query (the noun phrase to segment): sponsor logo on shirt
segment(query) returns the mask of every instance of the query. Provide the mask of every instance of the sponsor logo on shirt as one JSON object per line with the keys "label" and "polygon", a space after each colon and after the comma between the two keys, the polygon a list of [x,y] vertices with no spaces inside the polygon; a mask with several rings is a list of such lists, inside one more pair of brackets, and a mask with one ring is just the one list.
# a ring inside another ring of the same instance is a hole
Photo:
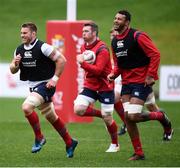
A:
{"label": "sponsor logo on shirt", "polygon": [[36,67],[36,59],[35,61],[27,62],[22,62],[23,66],[26,67]]}
{"label": "sponsor logo on shirt", "polygon": [[24,58],[32,58],[32,51],[26,51],[24,54]]}
{"label": "sponsor logo on shirt", "polygon": [[116,55],[118,57],[128,56],[127,55],[127,53],[128,49],[124,50],[126,51],[117,52]]}
{"label": "sponsor logo on shirt", "polygon": [[124,42],[123,44],[124,40],[120,40],[122,41],[118,41],[117,44],[117,48],[121,48],[124,47]]}

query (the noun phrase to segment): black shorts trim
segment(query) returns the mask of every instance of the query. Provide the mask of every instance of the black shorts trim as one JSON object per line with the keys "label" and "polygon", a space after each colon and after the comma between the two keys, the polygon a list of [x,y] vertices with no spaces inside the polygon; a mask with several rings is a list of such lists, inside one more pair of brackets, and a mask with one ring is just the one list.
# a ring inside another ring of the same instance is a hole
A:
{"label": "black shorts trim", "polygon": [[110,91],[100,91],[100,92],[92,90],[88,88],[84,88],[82,92],[79,94],[87,96],[95,100],[99,100],[99,102],[106,104],[114,104],[115,100],[114,94],[114,90]]}
{"label": "black shorts trim", "polygon": [[42,96],[46,103],[47,102],[51,102],[52,100],[52,98],[55,92],[56,88],[50,88],[50,89],[46,87],[47,82],[43,82],[38,85],[32,88],[30,88],[30,92],[35,92]]}

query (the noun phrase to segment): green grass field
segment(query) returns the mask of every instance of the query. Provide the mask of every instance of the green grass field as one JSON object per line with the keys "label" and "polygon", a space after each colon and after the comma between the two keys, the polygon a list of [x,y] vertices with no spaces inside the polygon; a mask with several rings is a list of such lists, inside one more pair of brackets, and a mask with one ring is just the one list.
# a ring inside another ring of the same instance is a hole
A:
{"label": "green grass field", "polygon": [[[129,137],[126,135],[119,138],[119,142],[121,145],[121,150],[117,153],[104,153],[110,143],[109,137],[105,129],[103,122],[99,119],[95,119],[93,123],[87,124],[72,123],[67,125],[69,131],[73,137],[78,139],[79,143],[73,159],[66,158],[64,143],[45,119],[41,116],[42,129],[47,139],[47,143],[39,154],[30,154],[31,147],[34,140],[32,131],[20,109],[23,99],[0,98],[0,167],[127,167],[180,167],[180,131],[179,102],[159,102],[160,107],[166,110],[172,121],[175,133],[172,142],[162,142],[162,129],[159,123],[153,122],[140,123],[139,126],[141,131],[143,146],[146,157],[145,161],[130,162],[126,161],[133,152]],[[161,52],[161,64],[171,64],[180,65],[180,59],[179,55],[180,51],[180,32],[179,34],[180,26],[179,18],[180,16],[180,0],[174,0],[110,0],[77,0],[77,20],[94,20],[99,26],[100,30],[99,37],[110,45],[109,37],[109,33],[115,13],[121,9],[128,9],[132,14],[132,21],[131,26],[144,31],[148,33]],[[11,61],[14,50],[20,42],[20,25],[25,22],[32,21],[36,23],[39,29],[38,34],[39,39],[46,40],[46,20],[66,20],[66,0],[0,0],[0,9],[1,13],[0,18],[0,62],[9,62]],[[121,125],[120,119],[114,114],[115,120]]]}
{"label": "green grass field", "polygon": [[[133,152],[130,140],[127,134],[118,138],[122,149],[117,153],[104,153],[110,143],[110,140],[103,123],[100,119],[95,119],[91,124],[73,123],[67,125],[69,131],[73,137],[78,139],[79,143],[73,159],[66,158],[64,142],[58,137],[58,135],[40,114],[40,118],[42,125],[42,129],[47,139],[47,143],[39,154],[30,154],[31,146],[34,140],[33,134],[31,129],[23,115],[20,109],[23,99],[0,99],[0,129],[1,127],[0,136],[0,167],[9,167],[13,166],[18,167],[87,167],[120,167],[124,166],[133,167],[144,167],[146,166],[151,167],[155,166],[159,167],[173,167],[180,166],[180,162],[179,158],[180,154],[180,129],[179,125],[180,121],[178,108],[179,104],[178,102],[159,102],[159,105],[166,110],[172,121],[173,127],[175,132],[172,141],[168,142],[162,142],[162,129],[159,123],[154,121],[139,124],[141,132],[143,145],[146,156],[146,161],[137,161],[133,162],[127,161],[128,158]],[[120,120],[114,112],[115,119],[120,125]]]}

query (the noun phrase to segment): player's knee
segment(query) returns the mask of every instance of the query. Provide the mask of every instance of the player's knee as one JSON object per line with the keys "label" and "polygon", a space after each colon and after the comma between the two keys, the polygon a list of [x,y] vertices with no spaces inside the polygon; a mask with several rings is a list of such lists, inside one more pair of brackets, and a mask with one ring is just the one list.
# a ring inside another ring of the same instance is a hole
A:
{"label": "player's knee", "polygon": [[22,110],[24,111],[25,115],[29,115],[34,109],[34,108],[39,106],[41,103],[41,101],[38,97],[31,95],[29,96],[25,99],[25,100],[22,105]]}
{"label": "player's knee", "polygon": [[133,122],[137,121],[137,117],[136,114],[129,114],[126,116],[126,120]]}
{"label": "player's knee", "polygon": [[124,119],[127,120],[128,118],[128,112],[124,112]]}
{"label": "player's knee", "polygon": [[58,117],[56,113],[55,112],[53,103],[49,103],[47,104],[46,104],[43,106],[39,108],[41,112],[41,114],[45,116],[45,117],[50,123],[54,123],[57,119]]}
{"label": "player's knee", "polygon": [[149,113],[147,112],[142,112],[141,114],[140,112],[140,116],[143,120],[147,121],[145,120],[149,120]]}
{"label": "player's knee", "polygon": [[29,104],[23,103],[22,105],[22,109],[25,115],[26,116],[30,115],[32,113],[34,108],[33,107],[33,106]]}
{"label": "player's knee", "polygon": [[82,116],[85,112],[87,108],[86,106],[81,105],[77,105],[75,106],[74,107],[74,111],[76,115]]}
{"label": "player's knee", "polygon": [[80,116],[82,116],[85,112],[90,103],[93,103],[94,101],[95,100],[91,98],[84,95],[77,95],[79,96],[75,99],[74,104],[74,113]]}
{"label": "player's knee", "polygon": [[103,115],[102,117],[104,121],[106,124],[107,125],[111,125],[113,121],[112,115],[110,114],[105,116]]}
{"label": "player's knee", "polygon": [[33,111],[29,106],[30,105],[25,104],[23,106],[22,104],[22,109],[25,115],[26,116],[30,115]]}
{"label": "player's knee", "polygon": [[151,112],[153,111],[156,112],[154,111],[159,111],[159,109],[157,105],[155,104],[146,104],[147,109]]}
{"label": "player's knee", "polygon": [[112,116],[114,107],[114,104],[107,104],[101,103],[101,111],[103,119],[106,124],[107,125],[111,125],[113,120]]}

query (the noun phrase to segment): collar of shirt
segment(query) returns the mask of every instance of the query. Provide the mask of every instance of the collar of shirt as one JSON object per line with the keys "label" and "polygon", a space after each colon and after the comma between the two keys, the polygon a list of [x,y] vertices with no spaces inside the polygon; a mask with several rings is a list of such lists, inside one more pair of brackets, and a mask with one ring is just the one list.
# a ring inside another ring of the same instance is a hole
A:
{"label": "collar of shirt", "polygon": [[96,40],[95,42],[89,45],[86,45],[85,43],[85,49],[87,49],[88,50],[93,48],[100,40]]}
{"label": "collar of shirt", "polygon": [[125,37],[128,33],[130,30],[130,28],[127,28],[123,33],[116,35],[116,36],[117,39],[121,39]]}

